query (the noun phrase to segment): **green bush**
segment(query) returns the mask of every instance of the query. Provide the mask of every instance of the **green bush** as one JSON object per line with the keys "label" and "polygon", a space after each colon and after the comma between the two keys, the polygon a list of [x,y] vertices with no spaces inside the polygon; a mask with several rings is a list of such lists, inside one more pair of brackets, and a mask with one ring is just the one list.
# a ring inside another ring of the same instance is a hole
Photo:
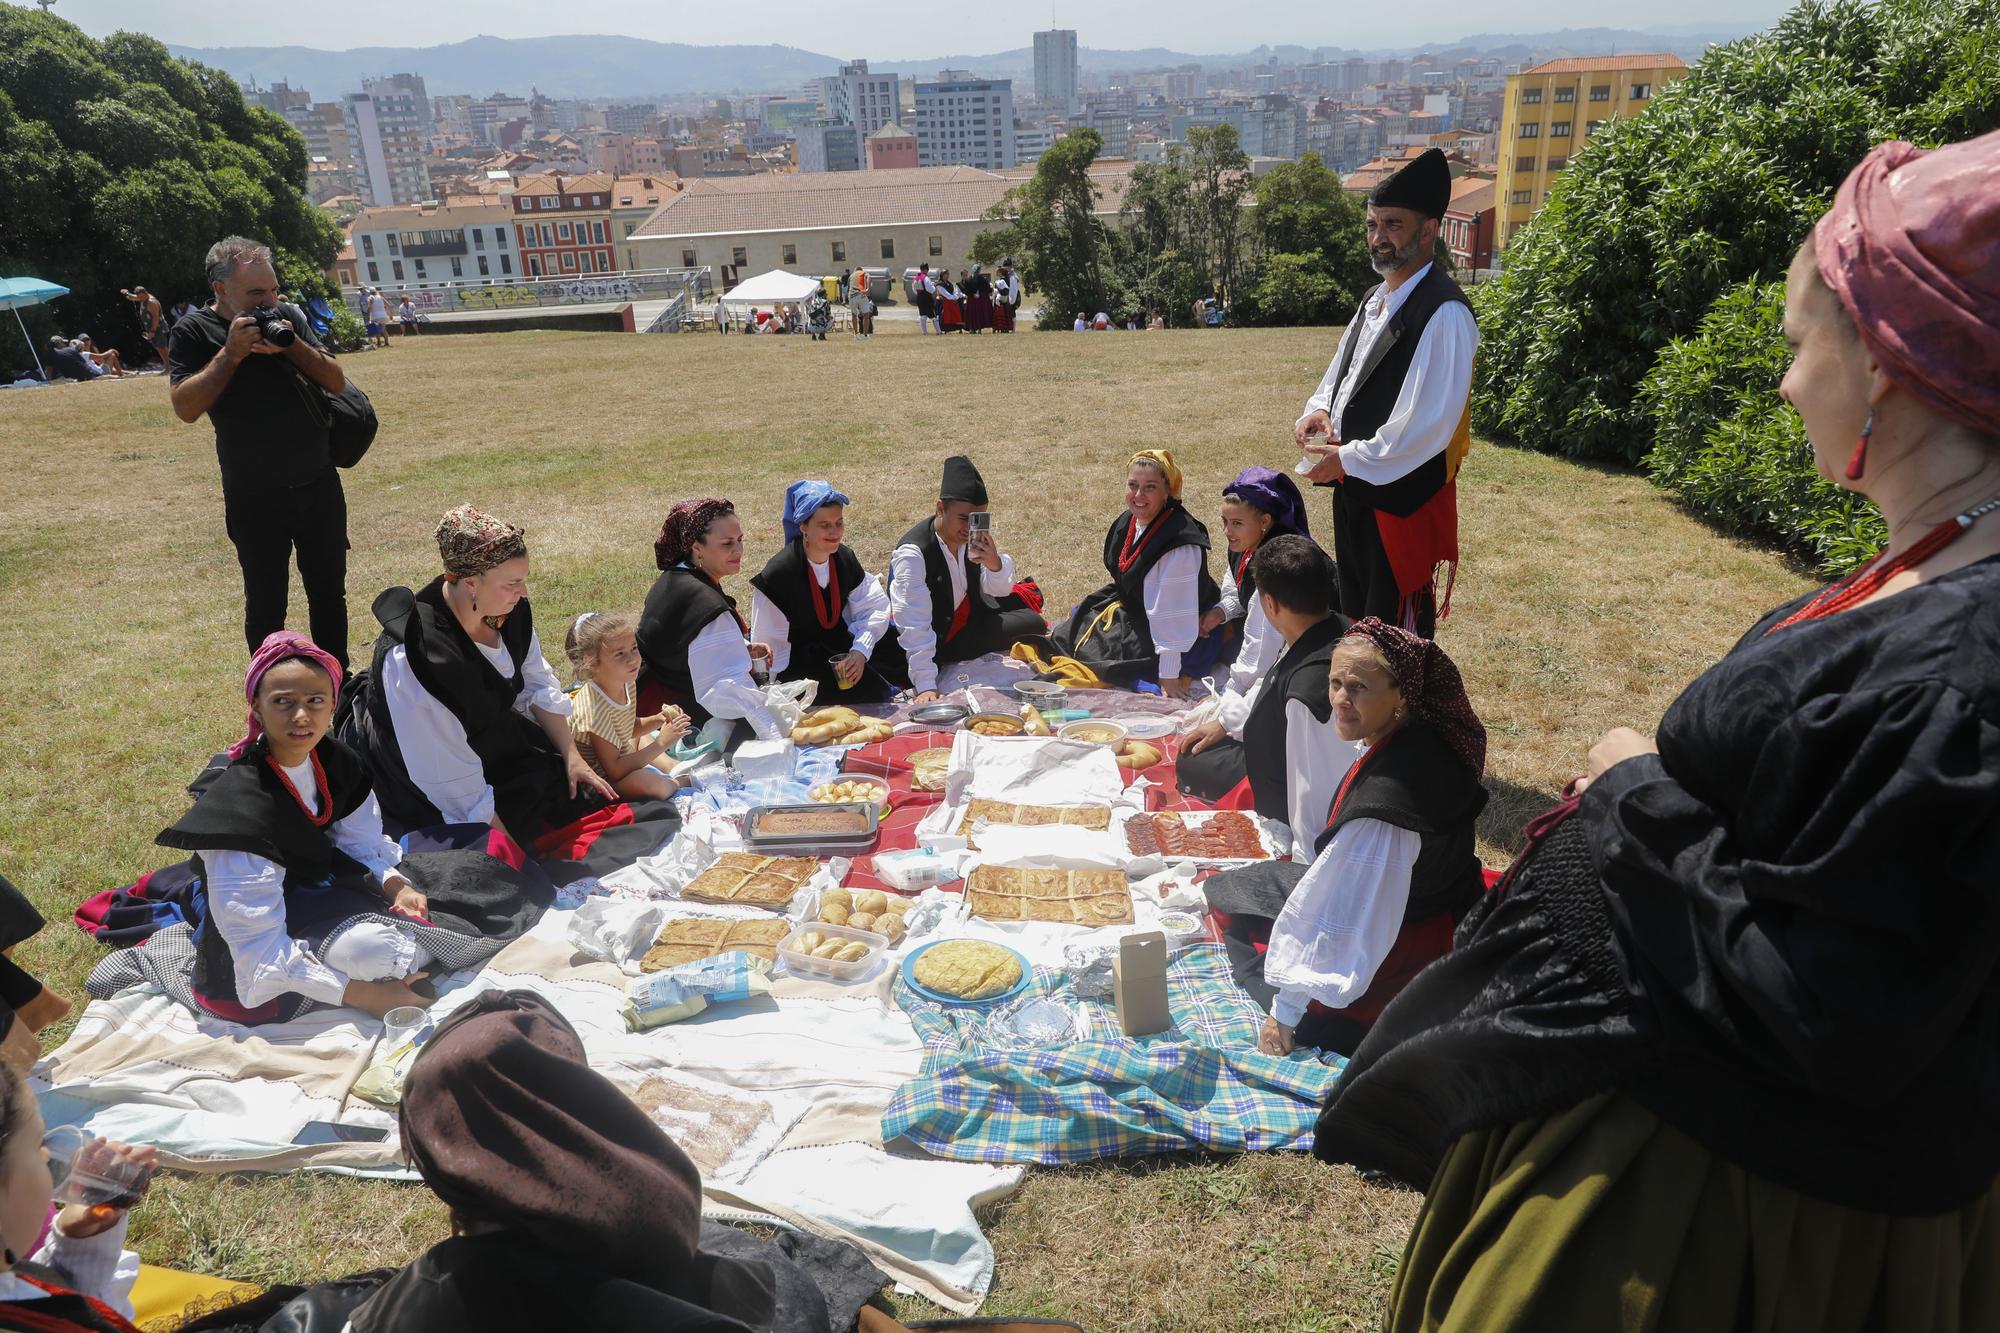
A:
{"label": "green bush", "polygon": [[333,351],[337,353],[345,353],[359,350],[366,340],[366,329],[359,317],[338,298],[332,302],[334,316],[329,331],[328,340]]}
{"label": "green bush", "polygon": [[143,284],[166,305],[209,296],[201,265],[209,245],[233,232],[271,243],[291,291],[317,281],[342,244],[336,224],[304,194],[307,160],[303,139],[283,118],[245,101],[234,80],[216,70],[174,58],[158,40],[126,32],[95,42],[69,22],[20,7],[0,3],[0,274],[36,276],[69,287],[71,295],[25,313],[33,337],[85,328],[132,353],[139,348],[139,326],[118,289]]}
{"label": "green bush", "polygon": [[1749,533],[1810,554],[1825,573],[1836,574],[1856,566],[1880,548],[1886,536],[1879,514],[1865,498],[1820,478],[1799,417],[1777,397],[1790,357],[1782,334],[1784,283],[1745,282],[1729,290],[1711,308],[1694,335],[1669,342],[1638,393],[1658,432],[1646,465],[1653,479],[1729,530]]}
{"label": "green bush", "polygon": [[1486,433],[1570,455],[1638,462],[1650,448],[1655,424],[1637,390],[1670,340],[1694,334],[1713,302],[1739,283],[1777,279],[1844,176],[1877,141],[1899,137],[1930,145],[1967,138],[2000,125],[2000,0],[1807,0],[1767,32],[1713,50],[1637,116],[1615,120],[1573,157],[1541,213],[1507,248],[1503,276],[1475,294],[1484,340],[1474,398],[1475,422]]}

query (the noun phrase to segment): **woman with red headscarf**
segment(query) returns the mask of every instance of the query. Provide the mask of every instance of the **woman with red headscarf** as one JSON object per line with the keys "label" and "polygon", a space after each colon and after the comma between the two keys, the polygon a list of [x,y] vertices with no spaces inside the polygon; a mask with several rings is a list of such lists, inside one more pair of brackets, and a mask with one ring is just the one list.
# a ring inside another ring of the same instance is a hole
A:
{"label": "woman with red headscarf", "polygon": [[1970,1329],[2000,1324],[2000,673],[2000,134],[1927,152],[1899,142],[1877,147],[1848,178],[1790,269],[1785,326],[1794,359],[1780,392],[1800,414],[1822,475],[1875,501],[1890,535],[1879,557],[1827,589],[1771,611],[1669,707],[1654,739],[1615,729],[1591,749],[1579,796],[1529,825],[1530,847],[1460,931],[1454,948],[1389,1005],[1335,1087],[1317,1128],[1314,1151],[1430,1186],[1398,1276],[1390,1329]]}
{"label": "woman with red headscarf", "polygon": [[[209,778],[193,808],[156,838],[160,844],[190,852],[205,889],[207,912],[186,946],[165,932],[146,944],[147,975],[190,1006],[223,1018],[250,1024],[288,1020],[313,1005],[353,1006],[378,1016],[395,1007],[429,1003],[410,985],[428,973],[471,967],[529,928],[554,897],[545,880],[528,877],[481,849],[410,855],[385,835],[372,780],[359,755],[328,733],[343,677],[338,661],[300,635],[282,630],[267,638],[249,664],[244,689],[249,711],[246,735],[230,749],[230,762]],[[130,957],[112,955],[91,978],[91,993],[104,994],[126,975]]]}

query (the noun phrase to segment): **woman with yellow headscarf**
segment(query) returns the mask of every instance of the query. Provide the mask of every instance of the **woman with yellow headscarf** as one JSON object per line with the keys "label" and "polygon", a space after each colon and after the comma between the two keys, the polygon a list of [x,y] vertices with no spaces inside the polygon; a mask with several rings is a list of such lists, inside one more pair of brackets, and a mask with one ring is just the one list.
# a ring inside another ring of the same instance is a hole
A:
{"label": "woman with yellow headscarf", "polygon": [[1107,682],[1123,686],[1153,679],[1171,697],[1186,698],[1192,674],[1214,664],[1220,637],[1200,635],[1202,613],[1220,602],[1220,592],[1206,567],[1209,533],[1181,504],[1182,475],[1169,452],[1150,448],[1133,454],[1127,468],[1125,511],[1109,526],[1102,557],[1111,582],[1079,603],[1066,624],[1053,635],[1058,652],[1085,663]]}

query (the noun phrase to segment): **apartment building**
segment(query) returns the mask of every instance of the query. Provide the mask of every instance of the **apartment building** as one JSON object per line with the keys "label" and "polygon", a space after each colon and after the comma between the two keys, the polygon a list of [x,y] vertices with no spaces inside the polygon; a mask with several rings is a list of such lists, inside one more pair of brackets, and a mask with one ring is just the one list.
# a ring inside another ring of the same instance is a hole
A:
{"label": "apartment building", "polygon": [[389,77],[364,81],[362,92],[347,95],[342,104],[348,144],[356,169],[357,185],[365,203],[371,206],[414,204],[430,197],[431,191],[425,157],[432,108],[420,75],[398,74]]}
{"label": "apartment building", "polygon": [[1012,81],[976,78],[966,71],[941,71],[937,80],[916,83],[912,127],[917,137],[919,167],[965,165],[987,169],[1004,169],[1016,166]]}

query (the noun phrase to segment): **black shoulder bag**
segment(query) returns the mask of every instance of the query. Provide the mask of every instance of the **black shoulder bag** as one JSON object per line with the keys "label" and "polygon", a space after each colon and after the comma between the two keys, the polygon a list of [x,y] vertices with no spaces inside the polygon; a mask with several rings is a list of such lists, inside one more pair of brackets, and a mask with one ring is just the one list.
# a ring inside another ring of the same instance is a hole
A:
{"label": "black shoulder bag", "polygon": [[[366,455],[379,429],[378,417],[366,393],[350,379],[339,394],[328,392],[294,369],[299,392],[316,419],[328,430],[329,456],[335,467],[351,469]],[[287,305],[283,309],[296,328],[309,328],[303,313],[293,306]]]}

